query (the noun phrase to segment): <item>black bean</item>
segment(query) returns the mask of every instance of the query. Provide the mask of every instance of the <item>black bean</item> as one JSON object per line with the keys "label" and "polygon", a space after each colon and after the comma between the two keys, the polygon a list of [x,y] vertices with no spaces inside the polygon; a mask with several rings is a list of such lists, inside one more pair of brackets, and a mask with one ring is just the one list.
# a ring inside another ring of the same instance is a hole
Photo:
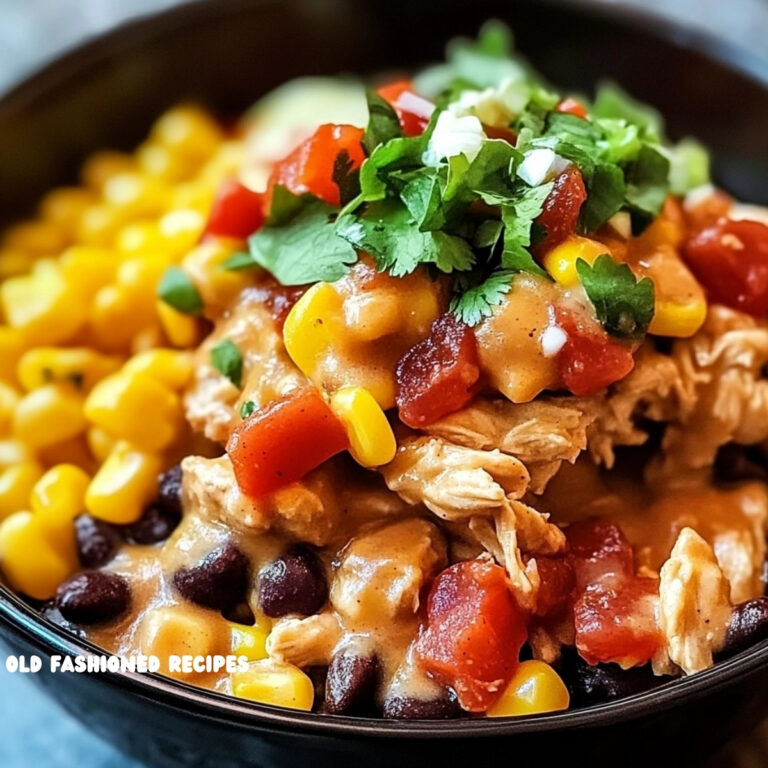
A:
{"label": "black bean", "polygon": [[247,602],[243,602],[232,606],[228,606],[221,611],[224,618],[231,622],[247,626],[253,626],[256,622],[254,614]]}
{"label": "black bean", "polygon": [[211,553],[196,565],[190,568],[178,570],[173,577],[174,584],[182,596],[199,605],[223,611],[245,601],[249,580],[250,562],[246,555],[232,544],[227,544],[221,548]]}
{"label": "black bean", "polygon": [[722,659],[731,656],[768,637],[768,598],[762,597],[744,602],[734,607],[730,623],[727,630],[724,648],[718,653],[718,658]]}
{"label": "black bean", "polygon": [[765,457],[760,450],[752,446],[743,446],[732,443],[722,446],[718,451],[714,465],[714,477],[716,482],[723,485],[728,485],[750,481],[768,481],[768,465]]}
{"label": "black bean", "polygon": [[179,524],[181,516],[157,503],[153,503],[145,509],[141,518],[137,521],[124,527],[123,532],[127,541],[134,544],[147,545],[158,543],[167,539]]}
{"label": "black bean", "polygon": [[460,717],[464,714],[459,705],[455,693],[447,690],[444,697],[424,700],[406,696],[396,695],[385,698],[383,709],[383,718],[388,719],[434,720],[445,719],[454,719]]}
{"label": "black bean", "polygon": [[66,620],[61,613],[56,605],[55,600],[50,600],[41,607],[41,614],[52,623],[65,629],[80,638],[86,638],[86,631]]}
{"label": "black bean", "polygon": [[56,595],[56,606],[65,619],[76,624],[94,624],[114,619],[127,609],[130,598],[130,589],[126,580],[119,575],[101,571],[88,571],[77,575],[59,585]]}
{"label": "black bean", "polygon": [[360,656],[350,649],[343,649],[334,655],[328,669],[325,691],[324,711],[330,714],[344,714],[365,715],[374,713],[376,692],[381,672],[381,664],[375,655]]}
{"label": "black bean", "polygon": [[182,500],[181,496],[182,480],[182,468],[177,464],[159,476],[158,487],[157,505],[174,518],[180,519],[182,515]]}
{"label": "black bean", "polygon": [[312,615],[322,608],[328,597],[327,581],[323,564],[311,549],[296,546],[271,563],[262,573],[259,581],[258,598],[261,609],[268,617],[277,618],[290,614]]}
{"label": "black bean", "polygon": [[115,526],[86,514],[81,514],[75,520],[75,530],[79,562],[83,567],[91,569],[98,568],[106,564],[113,559],[121,543],[120,530]]}
{"label": "black bean", "polygon": [[629,696],[648,690],[664,683],[671,678],[655,676],[649,664],[624,670],[616,664],[602,664],[592,665],[583,660],[574,649],[565,649],[563,656],[561,675],[570,693],[572,707],[584,707]]}

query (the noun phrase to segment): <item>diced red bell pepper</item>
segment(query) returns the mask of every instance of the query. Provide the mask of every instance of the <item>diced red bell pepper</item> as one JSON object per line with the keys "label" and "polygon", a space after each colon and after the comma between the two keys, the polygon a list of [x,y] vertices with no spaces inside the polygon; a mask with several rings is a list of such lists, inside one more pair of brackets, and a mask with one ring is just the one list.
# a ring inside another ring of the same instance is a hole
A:
{"label": "diced red bell pepper", "polygon": [[568,544],[568,558],[574,572],[576,588],[583,590],[590,586],[607,583],[617,583],[634,577],[634,554],[630,543],[620,528],[615,524],[598,519],[590,519],[569,525],[566,531]]}
{"label": "diced red bell pepper", "polygon": [[247,238],[261,227],[264,221],[264,195],[251,190],[235,179],[231,179],[224,182],[220,187],[214,200],[203,237],[214,236],[231,238],[243,240]]}
{"label": "diced red bell pepper", "polygon": [[397,388],[396,398],[400,419],[410,427],[419,428],[427,425],[452,412],[458,410],[471,400],[480,375],[480,368],[475,337],[471,329],[448,312],[435,320],[432,326],[430,335],[410,349],[397,364],[395,372]]}
{"label": "diced red bell pepper", "polygon": [[282,185],[295,194],[310,193],[332,205],[340,205],[340,190],[337,182],[340,174],[344,175],[359,169],[365,158],[362,142],[364,130],[350,125],[323,124],[319,127],[313,136],[303,142],[285,158],[274,166],[269,180],[268,195],[271,200],[271,191],[275,185]]}
{"label": "diced red bell pepper", "polygon": [[583,119],[587,119],[588,113],[586,107],[579,101],[570,97],[562,99],[556,106],[555,109],[557,112],[570,114]]}
{"label": "diced red bell pepper", "polygon": [[526,638],[527,616],[518,606],[509,588],[505,571],[500,566],[484,560],[459,562],[439,574],[432,587],[427,604],[427,622],[416,643],[415,652],[424,669],[437,679],[455,690],[461,707],[470,712],[483,712],[499,697],[518,665],[520,649]]}
{"label": "diced red bell pepper", "polygon": [[233,430],[226,449],[232,463],[239,487],[246,496],[255,499],[298,480],[336,454],[348,448],[348,437],[344,427],[314,388],[309,387],[291,393],[247,418]]}
{"label": "diced red bell pepper", "polygon": [[540,256],[564,240],[576,230],[581,208],[587,196],[586,190],[581,172],[574,166],[570,166],[555,179],[552,189],[545,200],[542,211],[535,221],[545,230],[545,238],[536,244],[532,249],[535,255]]}
{"label": "diced red bell pepper", "polygon": [[433,103],[416,94],[411,80],[403,79],[378,88],[379,95],[390,103],[398,116],[405,136],[411,137],[421,135],[427,126],[435,108]]}
{"label": "diced red bell pepper", "polygon": [[574,570],[569,559],[561,557],[554,558],[539,556],[536,561],[540,582],[536,603],[535,615],[539,617],[552,617],[560,615],[570,602],[572,592],[575,586],[575,579]]}
{"label": "diced red bell pepper", "polygon": [[724,220],[698,232],[685,242],[683,251],[685,260],[698,280],[705,286],[712,300],[757,317],[768,315],[768,226],[760,222],[744,220]]}
{"label": "diced red bell pepper", "polygon": [[562,385],[573,394],[579,396],[591,395],[620,380],[630,373],[634,366],[633,350],[631,346],[617,339],[610,337],[601,327],[585,318],[578,318],[569,312],[557,311],[558,323],[567,335],[567,339],[557,356],[559,374]]}

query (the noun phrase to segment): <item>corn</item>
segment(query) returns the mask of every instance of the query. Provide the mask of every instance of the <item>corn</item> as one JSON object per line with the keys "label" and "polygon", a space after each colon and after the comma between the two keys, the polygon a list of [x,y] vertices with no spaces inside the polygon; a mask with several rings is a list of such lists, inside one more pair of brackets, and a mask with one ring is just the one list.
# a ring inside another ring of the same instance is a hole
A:
{"label": "corn", "polygon": [[344,425],[347,431],[350,443],[350,452],[355,461],[365,467],[375,467],[388,463],[394,459],[396,448],[395,436],[384,412],[369,391],[361,387],[345,387],[334,393],[331,399],[331,409]]}
{"label": "corn", "polygon": [[130,154],[108,150],[94,153],[84,163],[81,173],[81,177],[85,185],[96,190],[101,190],[108,180],[116,175],[133,171],[136,167],[136,161]]}
{"label": "corn", "polygon": [[93,474],[98,466],[91,452],[85,432],[74,437],[52,445],[39,448],[37,455],[39,460],[47,469],[63,463],[72,464],[89,474]]}
{"label": "corn", "polygon": [[0,280],[21,275],[29,271],[36,258],[23,251],[4,248],[0,253]]}
{"label": "corn", "polygon": [[59,584],[70,576],[72,568],[71,564],[49,544],[44,535],[42,525],[30,511],[21,511],[13,514],[0,523],[0,563],[3,572],[12,588],[38,600],[46,600],[54,595]]}
{"label": "corn", "polygon": [[160,117],[153,127],[150,140],[166,148],[171,152],[184,158],[191,162],[200,162],[211,156],[217,148],[223,137],[220,127],[204,110],[192,105],[180,105],[168,111]]}
{"label": "corn", "polygon": [[250,270],[232,271],[222,269],[223,265],[234,252],[234,246],[224,241],[202,243],[192,250],[182,261],[182,267],[196,286],[204,303],[208,307],[224,309],[238,295],[251,279]]}
{"label": "corn", "polygon": [[[264,167],[249,169],[243,142],[235,141],[224,141],[217,149],[215,153],[201,169],[197,179],[203,181],[214,188],[218,188],[224,180],[240,176],[249,170],[256,176]],[[265,180],[259,179],[257,184],[251,188],[262,189],[267,185]],[[247,179],[242,180],[249,186]]]}
{"label": "corn", "polygon": [[131,305],[131,312],[134,317],[140,318],[142,327],[154,322],[156,313],[155,309],[156,301],[157,287],[163,274],[170,265],[170,258],[165,254],[153,254],[140,257],[132,257],[125,260],[118,268],[116,286],[126,291]]}
{"label": "corn", "polygon": [[192,348],[199,342],[200,334],[200,326],[196,317],[182,313],[160,300],[156,301],[156,311],[163,331],[168,340],[174,347],[183,348]]}
{"label": "corn", "polygon": [[207,219],[198,211],[192,208],[186,208],[171,211],[162,216],[159,221],[158,225],[166,251],[175,257],[179,257],[192,249],[199,241],[205,227]]}
{"label": "corn", "polygon": [[99,381],[119,368],[123,360],[118,357],[102,355],[89,348],[71,348],[37,347],[25,353],[21,358],[17,367],[17,376],[20,383],[28,392],[48,384],[69,383],[76,388],[87,392]]}
{"label": "corn", "polygon": [[74,544],[73,520],[85,509],[85,495],[90,482],[90,476],[76,465],[63,463],[52,467],[40,478],[31,491],[29,502],[31,510],[40,522],[48,536],[52,546],[56,547],[58,542],[65,541],[70,536]]}
{"label": "corn", "polygon": [[77,241],[84,245],[104,247],[108,247],[113,244],[119,230],[125,224],[125,217],[117,207],[102,203],[98,203],[87,208],[80,218],[77,228]]}
{"label": "corn", "polygon": [[235,672],[231,676],[232,694],[236,697],[274,706],[307,711],[311,710],[314,699],[314,687],[309,677],[297,667],[265,659],[249,663],[247,670]]}
{"label": "corn", "polygon": [[15,408],[19,400],[19,395],[15,388],[1,381],[0,382],[0,434],[5,435],[8,433],[12,425]]}
{"label": "corn", "polygon": [[267,658],[266,643],[272,624],[266,616],[257,617],[257,623],[253,626],[246,626],[235,624],[230,624],[232,641],[231,648],[232,654],[236,656],[245,656],[249,662]]}
{"label": "corn", "polygon": [[0,442],[0,470],[26,461],[34,460],[34,455],[29,446],[17,439],[2,439]]}
{"label": "corn", "polygon": [[176,209],[194,209],[203,216],[207,216],[211,208],[215,194],[215,186],[198,177],[194,180],[175,185],[171,193],[169,208]]}
{"label": "corn", "polygon": [[130,345],[130,354],[135,355],[158,348],[163,346],[165,341],[162,330],[158,324],[153,323],[140,330],[133,338]]}
{"label": "corn", "polygon": [[563,242],[546,253],[542,262],[545,269],[556,282],[565,287],[569,287],[579,284],[579,279],[576,267],[576,262],[581,259],[592,265],[599,255],[609,252],[608,248],[603,244],[593,240],[575,235],[571,235]]}
{"label": "corn", "polygon": [[521,663],[501,696],[486,713],[488,717],[500,717],[538,714],[568,709],[569,704],[569,693],[564,683],[552,667],[542,661],[529,660]]}
{"label": "corn", "polygon": [[75,290],[69,284],[54,261],[38,261],[31,274],[8,279],[0,287],[0,301],[8,324],[23,331],[28,342],[38,344],[53,344],[65,341],[74,335],[84,325],[87,310],[84,304],[78,300]]}
{"label": "corn", "polygon": [[182,155],[173,151],[167,147],[149,140],[139,147],[136,154],[140,169],[148,175],[158,177],[168,182],[178,182],[189,178],[196,171],[196,163],[190,163],[188,159]]}
{"label": "corn", "polygon": [[122,441],[117,443],[110,454],[94,476],[86,492],[85,505],[90,514],[100,519],[117,524],[126,524],[134,522],[140,518],[146,505],[154,498],[157,488],[157,477],[162,467],[161,458],[155,454],[139,451],[128,443]]}
{"label": "corn", "polygon": [[90,423],[145,450],[152,451],[160,450],[170,445],[180,432],[181,408],[179,398],[172,392],[147,373],[134,373],[123,371],[105,378],[95,386],[85,402],[84,415]]}
{"label": "corn", "polygon": [[88,322],[88,329],[99,348],[111,351],[125,351],[130,348],[132,339],[146,325],[147,319],[134,311],[131,292],[126,286],[108,285],[98,291],[93,299]]}
{"label": "corn", "polygon": [[35,220],[19,223],[5,231],[2,241],[4,247],[37,256],[52,256],[58,253],[66,244],[67,239],[60,227],[48,222]]}
{"label": "corn", "polygon": [[136,355],[125,364],[123,371],[127,374],[147,374],[164,386],[175,391],[179,391],[185,388],[191,379],[194,371],[194,364],[192,354],[169,349],[153,349]]}
{"label": "corn", "polygon": [[34,486],[43,473],[42,467],[35,461],[27,459],[17,464],[8,466],[0,472],[0,519],[19,511],[28,508],[30,494]]}
{"label": "corn", "polygon": [[156,221],[138,221],[126,225],[118,233],[114,244],[120,252],[128,254],[142,254],[155,251],[160,252],[164,247],[163,239]]}
{"label": "corn", "polygon": [[18,329],[0,325],[0,380],[14,385],[17,383],[16,374],[16,369],[18,361],[26,349],[27,344],[24,332]]}
{"label": "corn", "polygon": [[146,217],[151,217],[161,213],[167,203],[169,192],[165,185],[157,179],[146,175],[134,172],[128,172],[115,175],[109,178],[105,184],[103,190],[104,201],[118,210],[122,221],[126,222]]}
{"label": "corn", "polygon": [[38,448],[59,443],[83,432],[87,425],[83,409],[83,399],[70,387],[63,385],[49,384],[38,388],[24,396],[18,403],[14,416],[14,434],[29,445]]}
{"label": "corn", "polygon": [[687,338],[693,336],[701,327],[706,319],[707,309],[707,301],[701,297],[697,297],[689,303],[680,303],[660,297],[656,302],[655,313],[649,327],[649,333],[656,335],[680,338]]}
{"label": "corn", "polygon": [[86,434],[87,443],[90,451],[95,458],[99,463],[103,463],[112,451],[117,441],[106,431],[98,427],[91,426],[88,430]]}
{"label": "corn", "polygon": [[111,250],[92,246],[76,245],[65,250],[62,254],[59,261],[63,275],[70,285],[74,285],[85,300],[91,300],[98,290],[112,282],[115,278],[118,262],[116,255]]}
{"label": "corn", "polygon": [[96,195],[90,190],[77,187],[62,187],[51,191],[44,196],[40,206],[40,214],[46,220],[58,226],[71,238],[76,234],[80,219],[86,209],[96,202]]}
{"label": "corn", "polygon": [[290,311],[284,323],[283,336],[286,349],[290,357],[303,373],[311,378],[319,360],[323,358],[343,330],[341,298],[331,284],[320,282],[311,287],[297,302]]}

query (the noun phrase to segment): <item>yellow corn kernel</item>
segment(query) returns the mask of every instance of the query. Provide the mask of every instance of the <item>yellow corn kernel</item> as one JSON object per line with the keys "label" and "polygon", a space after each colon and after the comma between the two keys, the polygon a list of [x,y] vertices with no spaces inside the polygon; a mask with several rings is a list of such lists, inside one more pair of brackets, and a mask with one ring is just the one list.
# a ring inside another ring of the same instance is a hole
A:
{"label": "yellow corn kernel", "polygon": [[66,244],[67,239],[61,228],[50,222],[35,220],[18,223],[4,232],[2,241],[3,247],[13,250],[21,251],[38,256],[52,256],[60,252]]}
{"label": "yellow corn kernel", "polygon": [[36,461],[27,459],[17,464],[8,466],[0,472],[0,519],[28,507],[30,494],[35,484],[43,474],[43,469]]}
{"label": "yellow corn kernel", "polygon": [[81,468],[72,464],[62,463],[51,468],[40,478],[31,491],[29,502],[31,511],[36,514],[46,529],[55,533],[72,530],[72,522],[85,508],[85,495],[91,479]]}
{"label": "yellow corn kernel", "polygon": [[165,341],[162,330],[159,325],[153,323],[140,330],[133,338],[130,345],[130,354],[135,355],[158,348],[163,347]]}
{"label": "yellow corn kernel", "polygon": [[0,287],[0,301],[8,325],[22,330],[30,343],[43,344],[53,344],[62,342],[73,336],[83,326],[88,308],[79,300],[76,290],[65,278],[55,262],[45,260],[37,262],[31,274],[8,279]]}
{"label": "yellow corn kernel", "polygon": [[200,325],[196,317],[182,313],[158,299],[156,303],[156,311],[163,331],[168,340],[174,347],[183,348],[192,348],[199,342],[200,332]]}
{"label": "yellow corn kernel", "polygon": [[95,386],[86,400],[84,410],[85,416],[89,422],[142,449],[150,451],[161,450],[171,444],[179,433],[181,418],[181,408],[179,398],[165,386],[146,373],[134,373],[122,371],[104,379]]}
{"label": "yellow corn kernel", "polygon": [[88,328],[96,345],[102,349],[112,351],[124,351],[128,349],[134,336],[146,325],[147,319],[134,311],[131,292],[126,286],[108,285],[99,290],[94,297],[90,311]]}
{"label": "yellow corn kernel", "polygon": [[92,427],[88,429],[86,435],[87,443],[90,451],[98,462],[102,463],[106,460],[116,444],[116,439],[107,432],[99,427]]}
{"label": "yellow corn kernel", "polygon": [[24,332],[19,329],[6,326],[0,325],[0,380],[4,381],[11,384],[16,384],[16,369],[18,361],[24,352],[28,345]]}
{"label": "yellow corn kernel", "polygon": [[346,428],[350,443],[350,453],[357,462],[365,467],[375,467],[388,463],[394,459],[396,448],[395,436],[385,414],[370,392],[363,387],[345,387],[334,393],[330,404],[333,411]]}
{"label": "yellow corn kernel", "polygon": [[8,278],[24,274],[29,271],[36,258],[28,253],[23,251],[5,248],[0,251],[0,280],[4,280]]}
{"label": "yellow corn kernel", "polygon": [[169,208],[176,209],[194,209],[203,216],[207,216],[210,211],[215,193],[215,186],[197,177],[194,180],[178,184],[173,187],[169,204]]}
{"label": "yellow corn kernel", "polygon": [[165,250],[176,257],[183,255],[192,249],[199,241],[206,223],[206,217],[192,207],[170,211],[161,217],[158,223],[159,230],[163,239]]}
{"label": "yellow corn kernel", "polygon": [[271,621],[265,616],[258,617],[255,626],[247,626],[236,624],[230,624],[232,641],[231,648],[232,654],[236,656],[245,656],[249,662],[267,658],[266,643],[271,627]]}
{"label": "yellow corn kernel", "polygon": [[49,384],[38,388],[22,397],[16,408],[13,426],[15,435],[29,445],[39,448],[62,442],[83,432],[87,425],[83,409],[83,398],[70,387],[63,385]]}
{"label": "yellow corn kernel", "polygon": [[40,207],[40,214],[44,219],[57,225],[71,237],[75,235],[81,218],[85,210],[97,201],[96,195],[90,190],[78,187],[62,187],[51,191],[43,197]]}
{"label": "yellow corn kernel", "polygon": [[152,141],[148,141],[141,145],[136,152],[137,161],[141,170],[151,176],[155,176],[172,183],[188,179],[197,170],[197,163],[191,162],[184,156],[161,144]]}
{"label": "yellow corn kernel", "polygon": [[81,173],[83,183],[95,190],[101,190],[108,180],[116,175],[133,171],[136,167],[136,160],[129,154],[116,151],[106,150],[93,153],[84,163]]}
{"label": "yellow corn kernel", "polygon": [[0,469],[4,469],[10,466],[19,464],[28,461],[34,461],[34,455],[29,446],[17,439],[0,439]]}
{"label": "yellow corn kernel", "polygon": [[706,319],[707,309],[707,301],[702,297],[697,297],[688,303],[682,303],[660,297],[656,302],[654,315],[649,326],[649,333],[656,335],[680,338],[687,338],[693,336],[701,327]]}
{"label": "yellow corn kernel", "polygon": [[83,213],[78,223],[77,230],[77,239],[80,244],[102,247],[110,247],[114,242],[118,232],[125,222],[125,218],[122,212],[114,206],[100,203],[88,207]]}
{"label": "yellow corn kernel", "polygon": [[157,478],[162,466],[161,458],[155,454],[140,451],[128,443],[122,441],[117,443],[108,457],[93,478],[86,493],[85,506],[90,514],[100,519],[117,524],[126,524],[134,522],[140,518],[146,505],[154,498],[157,488]]}
{"label": "yellow corn kernel", "polygon": [[122,371],[126,374],[147,374],[166,387],[175,391],[179,391],[185,388],[191,379],[194,369],[193,357],[190,353],[167,349],[153,349],[134,355],[125,365]]}
{"label": "yellow corn kernel", "polygon": [[44,537],[42,525],[30,511],[19,511],[6,518],[0,525],[0,566],[10,585],[14,589],[40,601],[50,598],[54,595],[59,584],[70,576],[72,569],[71,563],[53,548]]}
{"label": "yellow corn kernel", "polygon": [[[224,180],[240,176],[250,170],[254,175],[258,175],[263,170],[263,166],[257,169],[244,169],[248,164],[245,157],[245,147],[242,141],[233,140],[223,142],[217,149],[215,153],[201,169],[197,178],[217,189]],[[252,188],[263,189],[265,185],[265,180],[259,178],[257,184]],[[249,186],[248,179],[242,180]]]}
{"label": "yellow corn kernel", "polygon": [[153,254],[139,257],[132,257],[125,260],[118,269],[116,284],[127,291],[130,299],[132,315],[143,319],[142,328],[155,319],[155,310],[157,287],[163,274],[170,265],[170,258],[165,254]]}
{"label": "yellow corn kernel", "polygon": [[193,105],[180,105],[169,110],[158,119],[151,132],[151,140],[177,154],[191,161],[203,161],[212,155],[224,137],[218,124],[202,109]]}
{"label": "yellow corn kernel", "polygon": [[67,383],[80,390],[87,392],[100,380],[119,369],[123,361],[119,357],[103,355],[89,348],[36,347],[25,353],[19,361],[17,368],[17,376],[20,383],[28,392],[48,384]]}
{"label": "yellow corn kernel", "polygon": [[592,265],[599,255],[607,253],[609,249],[603,244],[585,237],[571,235],[564,242],[556,246],[545,255],[542,262],[545,269],[556,282],[565,287],[573,286],[579,284],[579,279],[576,267],[576,262],[581,259]]}
{"label": "yellow corn kernel", "polygon": [[115,253],[108,249],[91,246],[77,245],[64,250],[59,261],[62,273],[70,284],[75,285],[80,294],[89,301],[99,289],[114,281],[118,264],[118,260]]}
{"label": "yellow corn kernel", "polygon": [[152,217],[162,212],[169,198],[169,192],[166,186],[157,179],[140,173],[132,172],[118,174],[109,178],[103,187],[103,195],[105,202],[118,210],[123,221],[128,221],[146,217]]}
{"label": "yellow corn kernel", "polygon": [[538,714],[568,709],[569,704],[569,693],[564,683],[552,667],[545,663],[537,660],[528,660],[520,664],[502,695],[486,713],[490,717],[500,717]]}
{"label": "yellow corn kernel", "polygon": [[234,271],[223,269],[224,264],[234,252],[233,245],[224,241],[202,243],[192,250],[182,261],[182,267],[196,286],[205,305],[214,309],[225,309],[251,280],[250,270]]}
{"label": "yellow corn kernel", "polygon": [[9,431],[13,422],[13,417],[16,406],[19,400],[19,394],[13,386],[0,381],[0,435],[6,435]]}
{"label": "yellow corn kernel", "polygon": [[93,474],[99,466],[92,455],[85,432],[81,434],[58,443],[40,448],[37,454],[38,459],[44,467],[50,468],[63,463],[72,464],[89,474]]}
{"label": "yellow corn kernel", "polygon": [[319,282],[314,285],[298,300],[289,313],[284,323],[283,338],[288,354],[301,371],[311,378],[318,360],[324,357],[343,329],[342,304],[341,298],[330,283]]}
{"label": "yellow corn kernel", "polygon": [[116,247],[121,253],[132,254],[141,254],[155,251],[159,252],[163,250],[163,239],[156,221],[136,221],[126,225],[118,232],[115,242]]}
{"label": "yellow corn kernel", "polygon": [[311,710],[314,699],[314,687],[309,677],[296,666],[276,662],[267,659],[250,662],[247,670],[234,672],[231,676],[232,694],[236,697],[274,706],[307,711]]}

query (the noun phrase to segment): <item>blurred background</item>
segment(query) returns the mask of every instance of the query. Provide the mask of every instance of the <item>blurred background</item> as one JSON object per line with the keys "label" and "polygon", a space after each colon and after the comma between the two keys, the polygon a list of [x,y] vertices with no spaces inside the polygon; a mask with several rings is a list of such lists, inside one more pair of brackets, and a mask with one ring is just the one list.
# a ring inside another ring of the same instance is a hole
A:
{"label": "blurred background", "polygon": [[[184,0],[0,0],[0,92],[59,53],[126,20],[181,4]],[[9,675],[0,665],[0,767],[5,768],[25,768],[35,764],[51,768],[138,768],[137,764],[127,760],[88,733],[87,725],[76,722],[65,715],[22,675]],[[592,0],[597,5],[634,6],[712,33],[768,61],[768,0]],[[707,768],[748,768],[766,766],[767,723],[754,734],[715,757]]]}

